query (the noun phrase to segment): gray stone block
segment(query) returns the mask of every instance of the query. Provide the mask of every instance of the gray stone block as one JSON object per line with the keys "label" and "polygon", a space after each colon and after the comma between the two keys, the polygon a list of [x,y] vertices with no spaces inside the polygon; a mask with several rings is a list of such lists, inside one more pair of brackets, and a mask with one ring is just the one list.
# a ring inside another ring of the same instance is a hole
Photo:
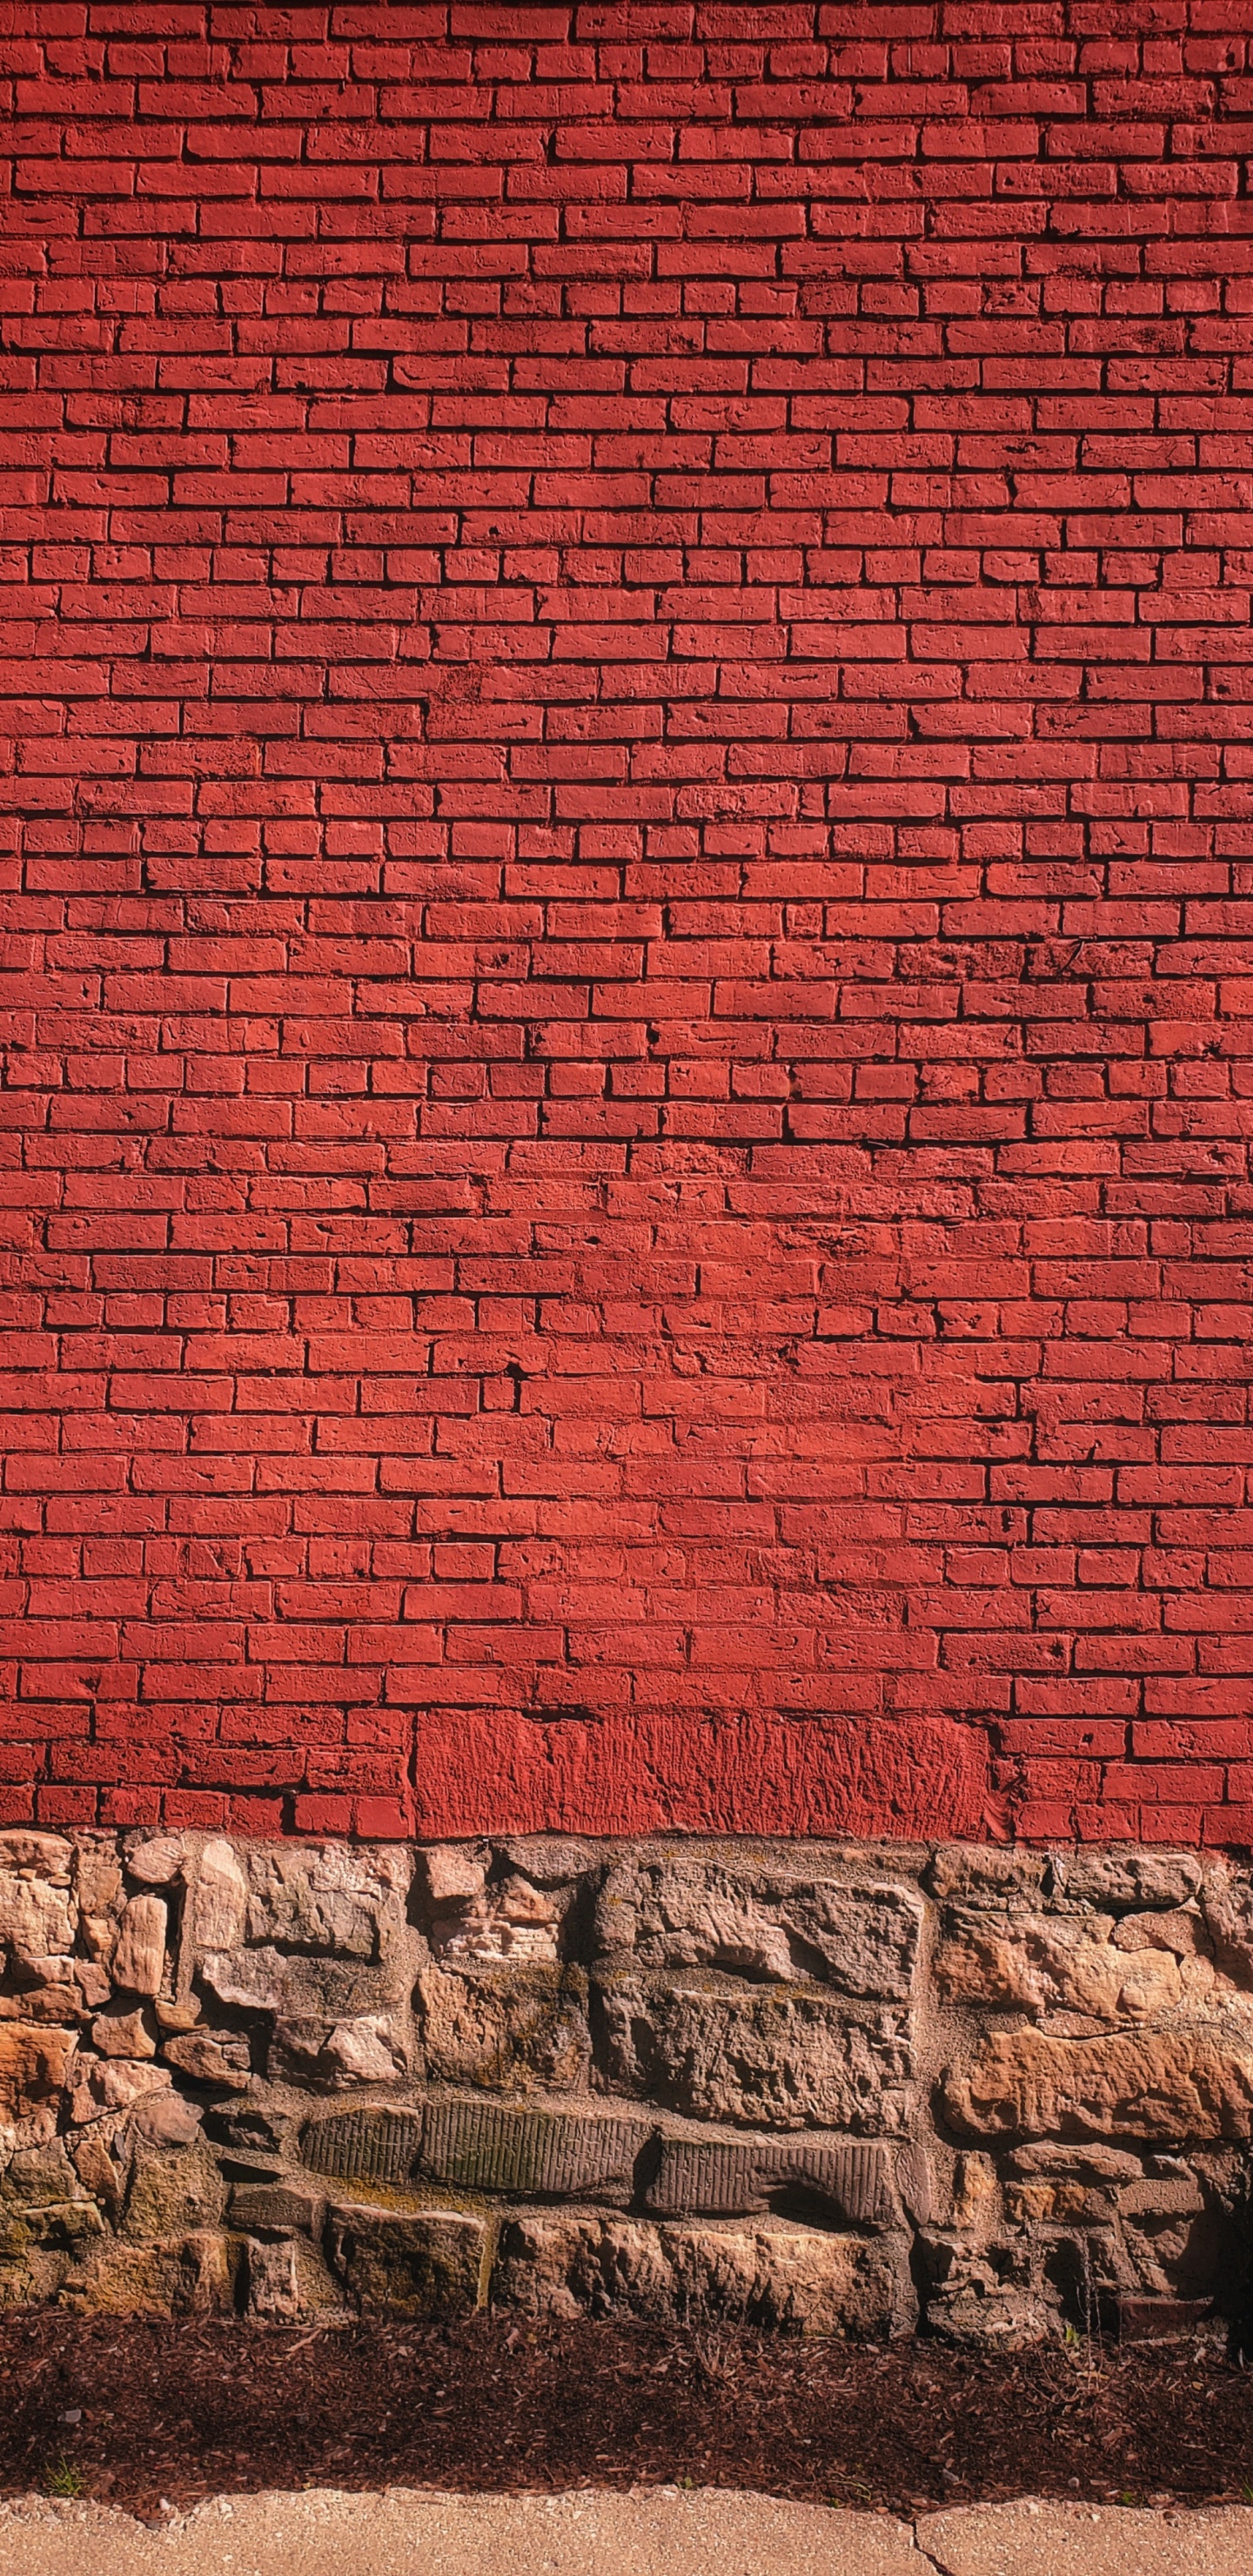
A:
{"label": "gray stone block", "polygon": [[632,2197],[636,2161],[651,2132],[646,2124],[536,2110],[511,2110],[504,2106],[447,2103],[428,2106],[418,2169],[428,2179],[456,2188],[540,2199],[561,2198],[607,2200],[624,2204]]}
{"label": "gray stone block", "polygon": [[711,2141],[663,2140],[656,2174],[645,2195],[645,2206],[660,2215],[749,2215],[797,2202],[857,2226],[882,2227],[901,2217],[884,2147],[868,2141],[807,2139],[779,2143],[769,2140]]}
{"label": "gray stone block", "polygon": [[408,2183],[422,2144],[423,2112],[364,2106],[359,2109],[309,2122],[301,2134],[300,2151],[303,2163],[313,2171],[350,2180],[399,2186]]}

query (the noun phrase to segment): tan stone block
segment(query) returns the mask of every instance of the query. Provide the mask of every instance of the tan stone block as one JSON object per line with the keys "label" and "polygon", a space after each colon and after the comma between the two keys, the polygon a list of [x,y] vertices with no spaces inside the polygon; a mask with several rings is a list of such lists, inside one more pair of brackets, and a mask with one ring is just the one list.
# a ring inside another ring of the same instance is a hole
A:
{"label": "tan stone block", "polygon": [[903,2246],[773,2222],[747,2227],[656,2223],[553,2212],[521,2215],[504,2227],[492,2282],[492,2301],[558,2317],[628,2315],[664,2322],[675,2319],[787,2328],[809,2334],[903,2330],[914,2321],[914,2302]]}
{"label": "tan stone block", "polygon": [[73,1949],[77,1916],[68,1883],[52,1883],[42,1878],[0,1870],[0,1943],[25,1960],[48,1955],[63,1956]]}
{"label": "tan stone block", "polygon": [[1032,2028],[986,2036],[967,2074],[946,2074],[942,2094],[949,2119],[967,2136],[1106,2137],[1183,2140],[1244,2139],[1253,2134],[1253,2034],[1234,2035],[1214,2026],[1068,2040]]}
{"label": "tan stone block", "polygon": [[745,1863],[668,1860],[641,1866],[635,1887],[635,1946],[642,1961],[651,1966],[706,1966],[785,1984],[814,1980],[858,1996],[901,2000],[909,1995],[923,1912],[916,1890],[885,1883],[783,1876]]}
{"label": "tan stone block", "polygon": [[125,1991],[151,1996],[159,1994],[164,1976],[168,1910],[165,1901],[153,1895],[141,1895],[131,1899],[124,1910],[111,1964],[114,1983]]}
{"label": "tan stone block", "polygon": [[[1052,1917],[1034,1914],[1005,1917],[969,1915],[950,1922],[936,1955],[935,1978],[942,2000],[1020,2008],[1037,2015],[1062,2010],[1112,2022],[1143,2022],[1176,2009],[1186,1991],[1180,1959],[1172,1945],[1128,1947],[1115,1946],[1113,1917]],[[1210,1982],[1206,1963],[1197,1961],[1205,1986]]]}
{"label": "tan stone block", "polygon": [[685,2115],[788,2131],[813,2127],[898,2135],[906,2123],[908,2089],[913,2071],[910,2017],[902,2007],[849,2004],[821,1990],[741,1986],[713,1979],[701,1986],[623,1976],[600,1986],[601,2063],[611,2085]]}
{"label": "tan stone block", "polygon": [[231,1951],[243,1940],[248,1908],[247,1881],[229,1842],[218,1838],[205,1844],[197,1862],[192,1903],[194,1938],[198,1950],[225,1953]]}
{"label": "tan stone block", "polygon": [[585,1977],[582,1971],[525,1962],[510,1968],[427,1969],[419,1979],[418,2006],[428,2076],[435,2082],[501,2091],[564,2090],[585,2084],[590,2056]]}

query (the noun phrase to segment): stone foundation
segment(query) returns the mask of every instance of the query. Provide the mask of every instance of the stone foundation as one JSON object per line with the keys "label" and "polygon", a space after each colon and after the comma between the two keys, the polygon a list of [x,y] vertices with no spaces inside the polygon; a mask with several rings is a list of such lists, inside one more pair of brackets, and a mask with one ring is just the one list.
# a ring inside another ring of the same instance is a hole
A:
{"label": "stone foundation", "polygon": [[1253,1874],[1227,1861],[1127,1847],[1095,1852],[648,1840],[596,1844],[548,1838],[436,1845],[250,1844],[187,1836],[19,1833],[0,1835],[0,2299],[171,2314],[236,2307],[276,2321],[362,2313],[453,2317],[488,2301],[532,2315],[630,2315],[887,2335],[925,2326],[960,2342],[1009,2347],[1092,2324],[1174,2331],[1240,2295],[1253,2093]]}

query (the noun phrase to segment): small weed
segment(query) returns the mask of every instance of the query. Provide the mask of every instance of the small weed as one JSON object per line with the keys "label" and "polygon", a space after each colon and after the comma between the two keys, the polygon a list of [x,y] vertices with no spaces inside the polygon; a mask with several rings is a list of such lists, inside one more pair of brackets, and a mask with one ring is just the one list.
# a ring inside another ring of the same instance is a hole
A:
{"label": "small weed", "polygon": [[1247,2480],[1242,2483],[1240,2490],[1241,2499],[1245,2504],[1253,2505],[1253,2484]]}
{"label": "small weed", "polygon": [[62,2499],[74,2499],[79,2497],[83,2490],[82,2476],[76,2466],[62,2455],[58,2461],[46,2463],[42,2472],[45,2490],[50,2496]]}
{"label": "small weed", "polygon": [[[843,2479],[844,2496],[861,2505],[867,2505],[873,2501],[873,2491],[871,2485],[863,2477],[846,2472]],[[843,2501],[841,2497],[834,2496],[830,2499],[834,2504]]]}

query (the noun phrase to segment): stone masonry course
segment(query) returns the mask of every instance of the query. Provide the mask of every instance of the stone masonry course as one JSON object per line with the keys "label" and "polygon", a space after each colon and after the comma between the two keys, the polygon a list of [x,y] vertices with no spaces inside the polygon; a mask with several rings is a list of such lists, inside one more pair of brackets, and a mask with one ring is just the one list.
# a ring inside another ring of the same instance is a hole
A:
{"label": "stone masonry course", "polygon": [[611,2316],[889,2337],[923,2327],[961,2345],[1005,2350],[1096,2328],[1164,2334],[1245,2322],[1253,2126],[1253,1874],[1228,1858],[1132,1848],[1016,1854],[988,1847],[493,1838],[453,1845],[262,1844],[218,1835],[0,1834],[0,2300],[139,2314],[246,2313],[268,2320],[457,2316],[489,2303],[535,2316]]}

